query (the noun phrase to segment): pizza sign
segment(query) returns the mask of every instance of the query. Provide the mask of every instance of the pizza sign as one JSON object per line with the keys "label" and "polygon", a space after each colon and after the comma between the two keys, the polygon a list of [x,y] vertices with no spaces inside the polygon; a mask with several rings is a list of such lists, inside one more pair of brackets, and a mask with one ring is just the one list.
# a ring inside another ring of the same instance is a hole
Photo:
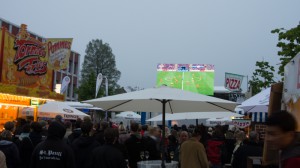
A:
{"label": "pizza sign", "polygon": [[232,120],[233,125],[239,128],[245,128],[250,126],[251,124],[251,120],[238,119],[236,120]]}
{"label": "pizza sign", "polygon": [[240,91],[241,86],[243,78],[243,76],[241,75],[233,74],[229,73],[225,73],[225,88],[231,91]]}

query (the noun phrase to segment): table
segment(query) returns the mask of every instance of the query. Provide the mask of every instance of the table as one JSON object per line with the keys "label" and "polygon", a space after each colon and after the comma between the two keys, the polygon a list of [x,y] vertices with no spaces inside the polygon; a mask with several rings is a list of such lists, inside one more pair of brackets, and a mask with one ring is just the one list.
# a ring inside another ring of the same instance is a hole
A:
{"label": "table", "polygon": [[[148,161],[141,161],[137,163],[138,167],[139,168],[161,168],[161,165],[162,161],[160,160],[150,160]],[[178,167],[178,163],[177,161],[173,161],[170,163],[166,163],[165,161],[165,167],[168,168],[176,168]]]}

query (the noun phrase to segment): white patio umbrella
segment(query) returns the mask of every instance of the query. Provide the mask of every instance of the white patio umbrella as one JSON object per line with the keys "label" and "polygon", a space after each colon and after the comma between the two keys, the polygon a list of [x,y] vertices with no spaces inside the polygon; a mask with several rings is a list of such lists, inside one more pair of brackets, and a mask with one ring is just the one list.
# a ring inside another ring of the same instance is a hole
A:
{"label": "white patio umbrella", "polygon": [[[162,112],[162,127],[165,128],[165,113],[192,112],[196,111],[200,112],[205,111],[203,112],[213,111],[217,112],[228,111],[233,111],[237,103],[229,101],[200,94],[198,94],[178,89],[162,86],[164,87],[146,89],[122,94],[95,99],[84,101],[83,102],[91,104],[109,111],[132,111],[155,112]],[[165,167],[164,163],[165,155],[163,151],[162,158],[162,167]],[[165,134],[164,129],[162,129],[163,136],[164,138]],[[162,149],[164,151],[164,143]]]}
{"label": "white patio umbrella", "polygon": [[250,112],[268,112],[268,110],[270,94],[271,89],[269,88],[268,88],[264,90],[250,98],[243,102],[242,103],[241,105],[237,106],[237,108],[239,108],[243,109],[245,113]]}
{"label": "white patio umbrella", "polygon": [[[187,112],[185,113],[179,113],[169,114],[167,113],[165,118],[167,119],[165,120],[182,120],[199,119],[208,119],[213,118],[236,117],[243,117],[243,115],[231,112]],[[160,121],[162,120],[162,116],[161,114],[159,115],[147,120],[148,121]]]}
{"label": "white patio umbrella", "polygon": [[63,102],[58,102],[52,101],[54,102],[47,102],[47,103],[40,106],[39,105],[38,112],[38,117],[44,117],[51,118],[55,118],[56,115],[61,115],[64,119],[75,120],[78,118],[84,119],[83,118],[86,116],[90,116],[74,108],[67,105]]}
{"label": "white patio umbrella", "polygon": [[137,119],[141,119],[141,116],[135,112],[131,111],[127,111],[125,112],[121,112],[121,113],[116,115],[117,118],[131,119],[136,120]]}

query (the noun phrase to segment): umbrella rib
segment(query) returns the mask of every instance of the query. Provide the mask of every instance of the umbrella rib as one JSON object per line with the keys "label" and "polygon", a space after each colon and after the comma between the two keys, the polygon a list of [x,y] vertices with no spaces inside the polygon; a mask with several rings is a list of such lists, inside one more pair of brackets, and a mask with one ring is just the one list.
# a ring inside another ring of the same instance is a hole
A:
{"label": "umbrella rib", "polygon": [[173,110],[170,102],[171,102],[169,99],[168,103],[171,111],[171,114],[173,114]]}
{"label": "umbrella rib", "polygon": [[108,111],[109,111],[114,108],[120,106],[129,102],[133,100],[128,100],[126,101],[112,107],[108,109],[105,110]]}
{"label": "umbrella rib", "polygon": [[218,107],[224,109],[228,111],[232,111],[232,110],[225,108],[211,102],[207,102],[207,103]]}

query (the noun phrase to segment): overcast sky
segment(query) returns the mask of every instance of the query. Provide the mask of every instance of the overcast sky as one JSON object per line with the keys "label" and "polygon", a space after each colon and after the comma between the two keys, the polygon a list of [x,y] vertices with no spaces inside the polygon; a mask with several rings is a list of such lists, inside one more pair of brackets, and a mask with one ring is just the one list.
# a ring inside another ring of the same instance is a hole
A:
{"label": "overcast sky", "polygon": [[[273,29],[283,27],[289,29],[298,26],[300,19],[299,0],[280,1],[276,0],[251,0],[246,1],[240,0],[152,0],[93,0],[54,0],[48,1],[32,0],[24,1],[1,1],[0,17],[18,25],[22,23],[27,24],[29,30],[44,37],[51,38],[73,38],[72,50],[81,54],[82,62],[88,42],[93,39],[101,39],[110,45],[116,58],[117,68],[122,72],[119,84],[123,86],[137,86],[141,88],[147,88],[155,86],[156,80],[156,67],[158,63],[188,63],[215,64],[215,86],[224,85],[225,72],[251,76],[255,68],[255,62],[264,60],[277,67],[279,60],[277,53],[278,49],[276,45],[278,41],[277,35],[269,33]],[[245,90],[246,79],[242,88]]]}

